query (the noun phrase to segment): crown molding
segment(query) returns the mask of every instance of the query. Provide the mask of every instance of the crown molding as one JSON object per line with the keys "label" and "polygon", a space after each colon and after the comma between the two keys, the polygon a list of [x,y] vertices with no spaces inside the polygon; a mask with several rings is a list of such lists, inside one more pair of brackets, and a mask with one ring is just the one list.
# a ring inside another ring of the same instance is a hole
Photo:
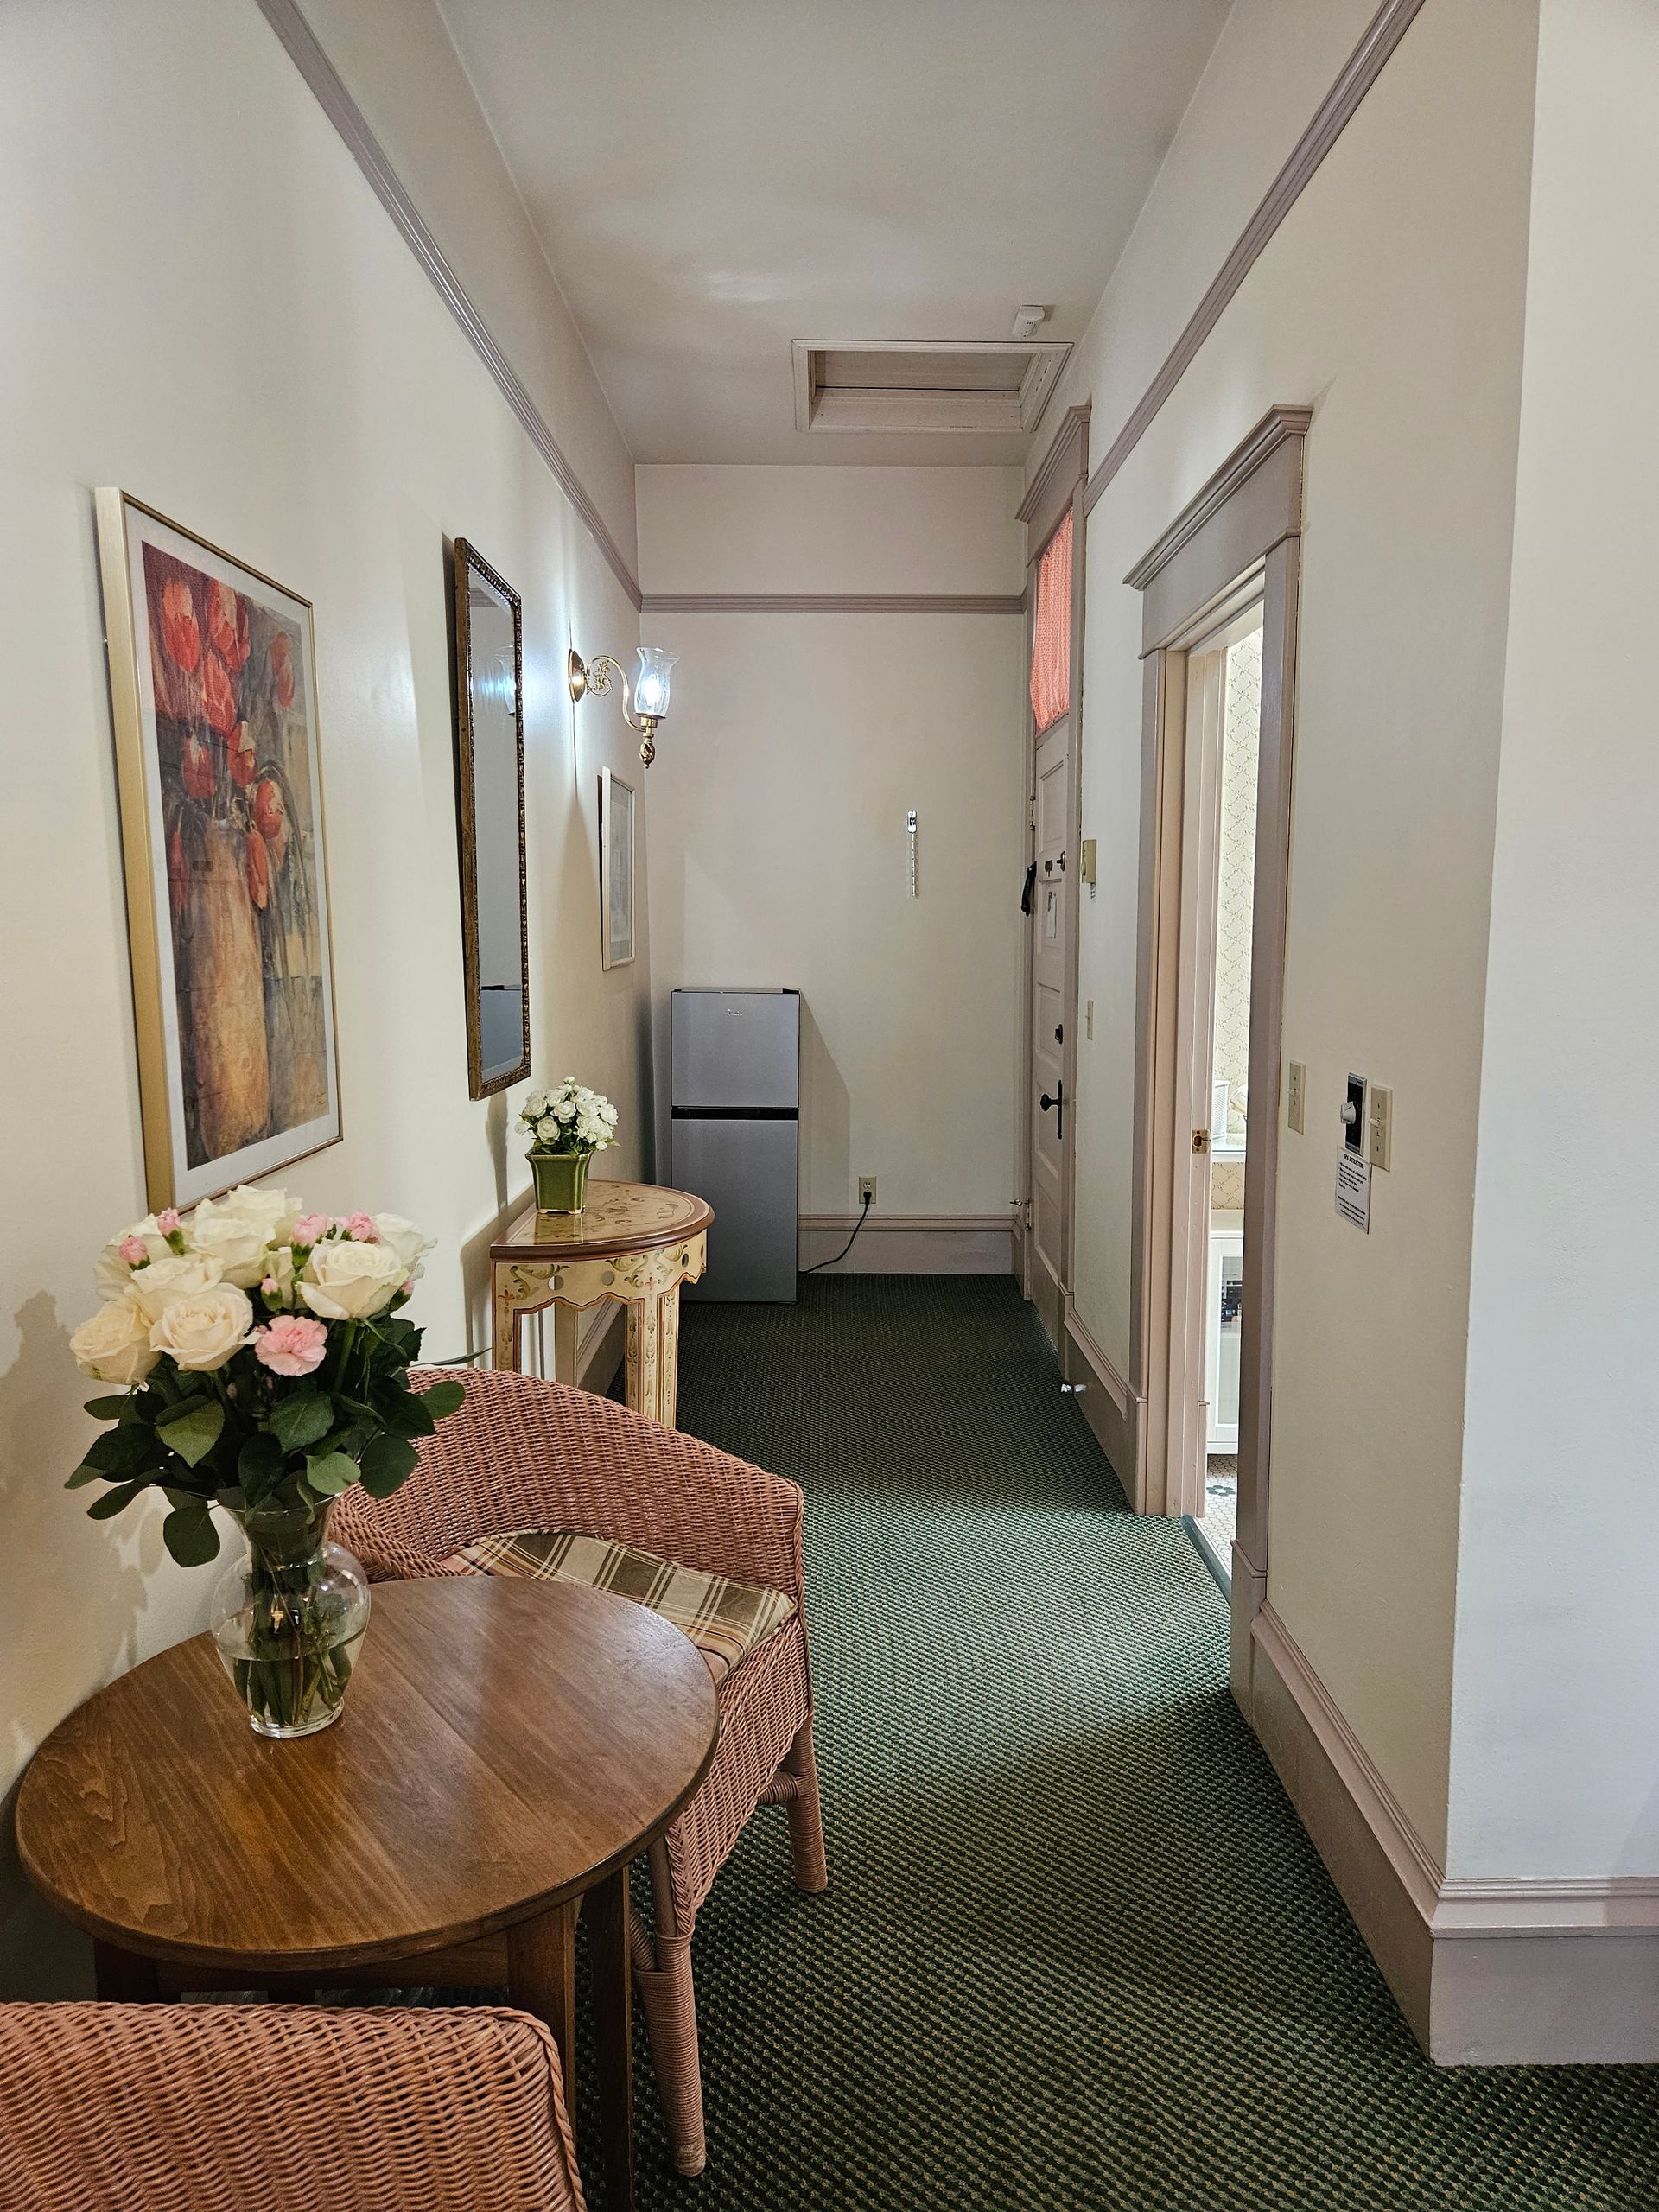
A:
{"label": "crown molding", "polygon": [[335,128],[360,170],[482,362],[635,609],[641,607],[641,592],[632,569],[534,401],[522,385],[407,192],[371,127],[297,4],[297,0],[256,0],[261,12]]}
{"label": "crown molding", "polygon": [[1385,0],[1198,306],[1171,352],[1090,477],[1084,497],[1084,513],[1090,512],[1174,390],[1259,257],[1363,101],[1423,4],[1423,0]]}
{"label": "crown molding", "polygon": [[1025,594],[645,594],[640,610],[648,614],[724,613],[728,614],[773,613],[1016,614],[1025,611]]}

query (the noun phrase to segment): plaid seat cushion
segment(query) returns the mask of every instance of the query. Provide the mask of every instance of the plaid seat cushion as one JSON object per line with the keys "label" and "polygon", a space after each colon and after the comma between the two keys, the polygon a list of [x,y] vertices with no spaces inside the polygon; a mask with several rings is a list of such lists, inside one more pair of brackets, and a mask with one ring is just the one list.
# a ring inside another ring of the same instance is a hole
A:
{"label": "plaid seat cushion", "polygon": [[789,1618],[794,1603],[785,1593],[696,1570],[617,1542],[569,1531],[509,1533],[470,1543],[442,1563],[452,1570],[531,1579],[566,1580],[609,1591],[645,1605],[683,1630],[701,1652],[717,1687],[747,1653]]}

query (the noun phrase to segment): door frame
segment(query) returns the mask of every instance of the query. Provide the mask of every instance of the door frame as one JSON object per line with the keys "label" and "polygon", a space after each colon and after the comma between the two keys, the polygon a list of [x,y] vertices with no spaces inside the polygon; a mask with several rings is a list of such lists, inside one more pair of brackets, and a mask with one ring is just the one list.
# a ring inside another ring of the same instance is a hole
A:
{"label": "door frame", "polygon": [[[1263,597],[1259,571],[1167,650],[1182,654],[1185,666],[1179,761],[1173,743],[1166,771],[1181,787],[1177,969],[1168,1121],[1175,1137],[1171,1150],[1171,1236],[1169,1343],[1164,1416],[1166,1514],[1202,1516],[1208,1421],[1202,1421],[1208,1360],[1208,1289],[1211,1268],[1210,1167],[1213,1145],[1211,1094],[1219,898],[1220,824],[1227,656],[1231,645],[1262,624]],[[1192,1133],[1189,1150],[1179,1140],[1187,1129]],[[1176,855],[1164,854],[1164,865],[1176,865]]]}
{"label": "door frame", "polygon": [[1187,1247],[1192,1177],[1175,1170],[1191,1161],[1190,1072],[1180,1080],[1182,946],[1191,942],[1197,870],[1182,866],[1189,656],[1230,616],[1261,601],[1263,639],[1251,973],[1250,1138],[1246,1154],[1246,1243],[1241,1341],[1238,1526],[1232,1553],[1233,1679],[1236,1691],[1248,1694],[1250,1624],[1265,1598],[1268,1556],[1274,1287],[1304,442],[1313,413],[1308,407],[1274,406],[1226,460],[1124,580],[1142,595],[1143,761],[1133,1194],[1131,1370],[1138,1400],[1133,1440],[1133,1495],[1137,1511],[1160,1514],[1179,1509],[1169,1479],[1172,1315],[1183,1288],[1179,1255]]}
{"label": "door frame", "polygon": [[[1035,855],[1035,776],[1037,747],[1041,736],[1029,700],[1039,563],[1069,510],[1072,523],[1069,658],[1071,761],[1067,795],[1066,853],[1075,859],[1080,823],[1085,525],[1084,505],[1087,486],[1090,404],[1069,408],[1016,512],[1027,531],[1027,614],[1021,683],[1024,721],[1025,859],[1028,865]],[[1025,933],[1018,1061],[1020,1104],[1018,1138],[1017,1265],[1023,1296],[1031,1300],[1030,1235],[1033,1198],[1030,1129],[1033,1078],[1032,932],[1037,924],[1035,902]],[[1069,871],[1071,894],[1062,953],[1062,1079],[1068,1109],[1075,1099],[1078,960],[1078,871],[1074,864]],[[1074,1224],[1074,1117],[1068,1110],[1060,1144],[1061,1175],[1060,1355],[1064,1362],[1066,1318],[1071,1306]]]}

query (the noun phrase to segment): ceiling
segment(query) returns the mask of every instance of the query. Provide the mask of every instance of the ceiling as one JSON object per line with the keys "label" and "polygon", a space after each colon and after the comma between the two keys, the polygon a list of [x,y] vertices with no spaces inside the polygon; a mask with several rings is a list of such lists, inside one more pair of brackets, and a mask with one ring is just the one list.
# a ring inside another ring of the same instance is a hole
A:
{"label": "ceiling", "polygon": [[1077,339],[1122,249],[1227,13],[1228,0],[440,0],[449,29],[590,350],[597,374],[639,461],[992,463],[1024,458],[1024,435],[796,429],[791,341],[1006,339],[1022,303],[1052,307],[1041,338]]}

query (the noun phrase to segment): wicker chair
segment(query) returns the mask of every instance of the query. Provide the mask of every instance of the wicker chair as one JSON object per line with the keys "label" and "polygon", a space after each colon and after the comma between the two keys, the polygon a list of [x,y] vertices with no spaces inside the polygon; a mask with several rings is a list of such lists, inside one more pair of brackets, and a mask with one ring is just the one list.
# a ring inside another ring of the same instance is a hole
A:
{"label": "wicker chair", "polygon": [[797,1485],[591,1394],[512,1373],[481,1372],[466,1376],[467,1401],[423,1446],[422,1464],[391,1499],[378,1503],[353,1491],[336,1511],[334,1532],[379,1580],[434,1574],[465,1544],[513,1530],[566,1529],[629,1544],[696,1568],[785,1591],[795,1602],[793,1615],[747,1655],[718,1687],[719,1745],[709,1775],[650,1856],[655,1910],[654,1942],[634,1927],[634,1967],[677,2167],[688,2176],[703,2170],[705,2143],[690,1945],[696,1911],[758,1804],[786,1805],[796,1884],[808,1892],[823,1891],[827,1878],[811,1727],[811,1700],[803,1605],[802,1496]]}
{"label": "wicker chair", "polygon": [[288,2006],[35,2003],[0,2005],[0,2206],[21,2212],[582,2212],[584,2204],[553,2039],[535,2019],[505,2009],[334,2011]]}

